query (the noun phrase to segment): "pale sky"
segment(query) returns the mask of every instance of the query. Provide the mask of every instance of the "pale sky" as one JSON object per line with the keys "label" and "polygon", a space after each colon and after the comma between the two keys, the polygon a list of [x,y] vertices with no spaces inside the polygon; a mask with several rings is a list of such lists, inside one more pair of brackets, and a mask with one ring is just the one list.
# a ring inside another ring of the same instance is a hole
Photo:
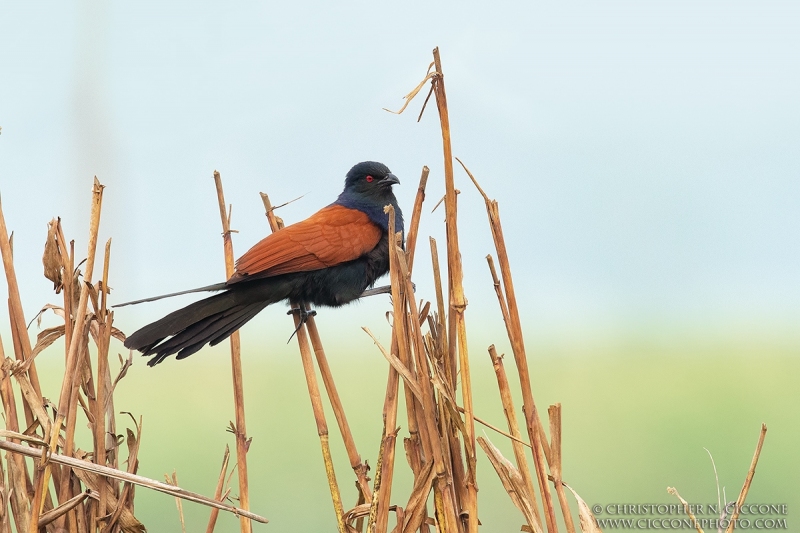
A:
{"label": "pale sky", "polygon": [[[676,327],[749,328],[778,332],[797,331],[800,301],[800,2],[669,1],[637,2],[360,2],[206,3],[4,2],[0,7],[0,190],[7,223],[15,232],[15,255],[27,317],[53,296],[39,265],[48,219],[59,215],[84,256],[92,175],[107,186],[100,239],[113,238],[112,285],[116,302],[218,282],[223,278],[219,221],[211,174],[220,170],[233,211],[237,256],[268,232],[257,192],[266,190],[276,204],[306,195],[279,213],[289,222],[299,220],[334,200],[352,163],[370,159],[384,161],[403,182],[396,194],[409,215],[422,164],[432,168],[421,241],[423,264],[428,266],[427,235],[436,235],[443,247],[442,211],[429,212],[443,193],[441,144],[435,105],[416,123],[424,94],[399,118],[380,109],[401,107],[402,97],[424,77],[434,45],[441,49],[450,109],[454,149],[500,205],[525,323],[536,332]],[[456,172],[470,317],[496,307],[483,256],[493,251],[481,200],[463,173]],[[119,312],[117,322],[128,332],[185,301]],[[339,313],[340,320],[388,307],[382,300]],[[427,269],[417,281],[419,297],[432,299]]]}

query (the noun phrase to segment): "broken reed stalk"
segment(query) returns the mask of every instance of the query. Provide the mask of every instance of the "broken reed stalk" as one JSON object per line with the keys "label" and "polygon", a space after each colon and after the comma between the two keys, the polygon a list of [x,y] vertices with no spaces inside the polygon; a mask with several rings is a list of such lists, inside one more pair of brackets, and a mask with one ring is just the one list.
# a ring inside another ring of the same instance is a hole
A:
{"label": "broken reed stalk", "polygon": [[[186,529],[183,509],[182,502],[180,498],[176,497],[175,499],[181,525],[182,533],[186,533]],[[178,486],[177,472],[174,469],[171,477],[166,474],[164,476],[167,483],[173,486]]]}
{"label": "broken reed stalk", "polygon": [[736,506],[730,520],[726,533],[732,533],[739,515],[739,511],[744,504],[752,482],[763,445],[767,430],[767,426],[762,424],[759,437],[755,451],[744,483],[736,502]]}
{"label": "broken reed stalk", "polygon": [[[344,520],[344,512],[339,488],[337,483],[330,450],[329,439],[329,434],[320,392],[313,364],[306,325],[301,320],[300,313],[292,313],[296,330],[296,336],[301,356],[302,363],[321,446],[326,473],[330,490],[339,533],[347,533],[347,527]],[[275,215],[267,194],[261,193],[262,198],[271,230],[275,232],[283,228],[283,222]],[[289,303],[292,309],[299,309],[299,306],[307,306],[304,302],[293,302]]]}
{"label": "broken reed stalk", "polygon": [[[93,414],[95,419],[93,439],[94,447],[94,460],[97,464],[106,465],[106,418],[107,414],[106,403],[106,392],[110,393],[108,357],[113,321],[113,312],[107,312],[108,275],[110,256],[111,238],[106,243],[103,272],[101,310],[99,314],[99,338],[101,342],[98,346],[97,355],[98,364],[97,371],[97,385],[95,407]],[[101,483],[98,491],[100,496],[92,527],[99,527],[98,519],[106,515],[106,501],[107,483]],[[72,291],[65,290],[65,294]]]}
{"label": "broken reed stalk", "polygon": [[[22,342],[17,343],[16,324],[24,320],[19,288],[13,264],[13,251],[2,209],[2,204],[0,204],[0,247],[8,289],[8,300],[9,314],[12,319],[12,336],[14,340],[15,355],[18,360],[28,361],[24,349],[17,349],[26,341],[29,348],[26,353],[30,354],[30,344],[27,334],[23,336]],[[7,454],[11,510],[19,532],[24,532],[28,530],[30,501],[27,493],[27,485],[29,478],[26,464],[23,458],[15,455]],[[16,404],[10,378],[10,373],[6,364],[1,341],[0,342],[0,354],[3,364],[2,391],[3,403],[7,427],[13,431],[19,432],[19,425]],[[33,379],[36,369],[34,361],[30,361],[29,373]],[[26,417],[30,417],[29,408],[26,412]],[[38,391],[38,377],[35,386]]]}
{"label": "broken reed stalk", "polygon": [[337,421],[345,446],[351,466],[357,476],[357,485],[361,494],[367,499],[371,499],[372,495],[367,476],[368,469],[359,454],[340,399],[316,324],[313,316],[309,316],[306,322],[306,326],[324,385]]}
{"label": "broken reed stalk", "polygon": [[[243,516],[261,523],[268,523],[267,519],[244,509],[234,507],[190,491],[171,485],[124,471],[102,466],[91,462],[55,453],[50,453],[46,455],[49,462],[92,473],[102,476],[155,490],[172,496],[229,512],[239,516]],[[28,446],[6,441],[0,441],[0,449],[12,452],[12,453],[37,459],[42,458],[42,450]]]}
{"label": "broken reed stalk", "polygon": [[[249,493],[247,459],[249,444],[246,431],[246,427],[241,356],[240,334],[237,329],[230,337],[233,386],[235,411],[235,425],[234,432],[236,444],[237,469],[239,485],[239,501],[243,509],[249,509]],[[221,220],[223,229],[223,238],[226,274],[226,279],[232,277],[234,270],[234,258],[231,235],[230,222],[230,211],[226,211],[226,206],[220,173],[215,170],[213,175],[216,189]],[[240,529],[242,533],[251,533],[252,525],[244,515],[240,519]]]}
{"label": "broken reed stalk", "polygon": [[[10,315],[14,321],[12,325],[12,335],[19,340],[19,351],[15,350],[18,360],[26,361],[31,358],[32,348],[27,334],[26,327],[17,278],[13,264],[13,251],[3,213],[2,206],[0,203],[0,253],[2,257],[8,288],[8,302]],[[41,395],[41,390],[35,364],[32,360],[28,369],[32,386],[37,393]]]}
{"label": "broken reed stalk", "polygon": [[562,481],[562,463],[561,430],[562,426],[561,421],[561,403],[556,403],[548,408],[551,441],[549,461],[550,469],[564,520],[568,533],[575,533],[575,528],[573,520]]}
{"label": "broken reed stalk", "polygon": [[[26,532],[28,528],[30,503],[27,491],[27,484],[29,480],[26,464],[23,457],[15,454],[6,454],[9,484],[11,510],[19,531]],[[4,362],[2,366],[2,384],[1,389],[6,425],[13,433],[19,433],[19,427],[17,415],[17,408],[10,379],[11,375],[6,361],[1,337],[0,339],[0,358]],[[8,441],[19,444],[20,440],[9,437]]]}
{"label": "broken reed stalk", "polygon": [[[441,440],[436,423],[437,405],[430,376],[432,375],[428,362],[422,334],[417,319],[419,315],[415,298],[405,298],[409,313],[412,318],[409,322],[411,330],[401,332],[410,338],[418,371],[423,380],[419,384],[422,394],[422,410],[418,410],[417,414],[420,418],[420,429],[424,428],[428,442],[425,451],[430,453],[426,466],[430,467],[432,462],[432,469],[429,475],[417,475],[409,504],[415,495],[425,495],[419,500],[422,511],[432,484],[435,496],[434,500],[442,531],[451,532],[458,532],[457,518],[459,514],[452,485],[444,459]],[[390,267],[399,268],[399,280],[407,294],[413,294],[413,289],[404,252],[394,243],[390,242]],[[394,228],[394,208],[388,205],[385,210],[389,215],[389,231],[392,235]],[[410,513],[407,505],[406,513]],[[403,316],[407,312],[403,309]],[[417,529],[409,527],[409,530]]]}
{"label": "broken reed stalk", "polygon": [[517,367],[523,399],[523,410],[528,435],[533,446],[533,458],[544,507],[547,530],[551,533],[558,533],[557,525],[553,503],[547,477],[546,468],[550,451],[543,433],[543,427],[533,397],[530,377],[519,315],[507,251],[503,235],[498,206],[497,202],[489,199],[472,174],[460,160],[456,157],[484,199],[492,235],[498,257],[503,282],[501,287],[495,272],[493,276],[498,298]]}
{"label": "broken reed stalk", "polygon": [[[104,186],[95,177],[93,186],[88,249],[84,277],[81,290],[67,356],[56,418],[51,428],[49,438],[51,449],[56,449],[60,432],[72,408],[73,390],[79,378],[81,347],[86,320],[89,296],[94,266]],[[37,481],[29,529],[30,533],[38,533],[38,521],[44,505],[44,497],[51,473],[50,463],[41,461],[37,470]],[[70,499],[70,470],[65,468],[60,473],[60,486],[57,492],[60,504]],[[67,438],[64,450],[66,454],[71,455],[73,451],[73,442]],[[74,417],[67,426],[67,434],[74,433]]]}
{"label": "broken reed stalk", "polygon": [[528,525],[537,533],[541,533],[542,526],[533,484],[524,448],[520,442],[521,436],[509,384],[501,356],[498,356],[494,345],[491,345],[488,350],[496,375],[502,403],[504,411],[508,424],[509,431],[514,438],[512,445],[518,469],[523,479],[524,484],[531,502],[532,511],[535,522]]}
{"label": "broken reed stalk", "polygon": [[[390,366],[383,412],[383,423],[384,427],[381,448],[381,484],[383,488],[379,498],[374,499],[373,505],[377,506],[375,518],[376,532],[384,533],[387,529],[394,469],[395,450],[397,430],[398,384],[398,374],[394,367]],[[420,220],[430,168],[423,166],[412,212],[411,220],[406,238],[406,247],[410,271],[412,269]],[[409,394],[410,390],[406,388],[406,402],[409,413],[409,431],[413,442],[419,440],[416,421],[414,415],[414,398]],[[398,282],[392,284],[392,301],[397,313],[402,308],[406,295]],[[399,338],[396,331],[393,327],[391,345],[392,354],[399,351]],[[403,313],[394,315],[396,320],[402,320]],[[414,454],[414,458],[418,463],[418,454]],[[395,275],[390,272],[390,278]],[[408,366],[408,361],[403,362]],[[372,525],[368,520],[368,526]],[[368,527],[368,533],[372,533]]]}
{"label": "broken reed stalk", "polygon": [[[458,238],[457,217],[457,201],[454,183],[453,162],[448,109],[439,49],[435,48],[433,52],[436,74],[432,79],[434,93],[439,114],[442,135],[444,160],[446,229],[450,312],[455,318],[458,357],[460,365],[462,400],[465,411],[465,435],[467,467],[466,489],[467,501],[461,503],[468,514],[467,529],[468,533],[478,533],[476,463],[476,448],[471,383],[465,320],[464,314],[467,304],[463,288],[463,272]],[[449,348],[452,357],[456,348],[451,344]]]}
{"label": "broken reed stalk", "polygon": [[[230,449],[227,444],[225,450],[223,457],[223,461],[214,496],[214,500],[223,501],[223,491],[225,486],[225,482],[230,456]],[[219,509],[212,508],[207,526],[206,533],[213,533],[219,513]]]}

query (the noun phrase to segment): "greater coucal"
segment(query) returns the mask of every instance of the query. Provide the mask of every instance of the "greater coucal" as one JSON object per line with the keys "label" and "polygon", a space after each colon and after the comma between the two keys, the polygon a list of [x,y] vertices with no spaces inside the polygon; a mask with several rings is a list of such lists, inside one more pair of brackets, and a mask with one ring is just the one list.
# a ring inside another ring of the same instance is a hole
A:
{"label": "greater coucal", "polygon": [[177,359],[182,359],[198,351],[206,344],[215,345],[224,340],[267,306],[285,300],[324,306],[339,307],[356,299],[389,269],[388,244],[388,218],[383,209],[391,203],[395,211],[396,231],[403,231],[402,213],[391,188],[400,182],[385,165],[377,162],[363,162],[352,167],[346,176],[344,189],[336,201],[304,220],[286,227],[264,238],[238,259],[235,272],[226,282],[196,290],[220,290],[224,291],[180,309],[136,331],[126,339],[125,346],[153,356],[147,363],[152,366],[177,353]]}

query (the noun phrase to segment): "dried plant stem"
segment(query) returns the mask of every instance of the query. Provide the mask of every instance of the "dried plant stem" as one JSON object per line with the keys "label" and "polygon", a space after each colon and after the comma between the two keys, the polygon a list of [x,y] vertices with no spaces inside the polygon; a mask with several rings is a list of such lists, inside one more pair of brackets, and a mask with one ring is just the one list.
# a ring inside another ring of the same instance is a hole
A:
{"label": "dried plant stem", "polygon": [[472,174],[463,163],[457,159],[484,199],[489,220],[491,232],[497,253],[503,282],[501,286],[493,267],[493,262],[488,259],[501,309],[518,371],[523,400],[523,411],[525,418],[527,432],[533,446],[533,458],[544,506],[547,529],[551,533],[557,533],[557,525],[552,498],[547,480],[546,467],[550,451],[543,433],[543,427],[533,397],[530,377],[519,315],[507,251],[503,235],[498,206],[497,202],[489,199]]}
{"label": "dried plant stem", "polygon": [[[295,327],[299,329],[296,335],[300,349],[303,368],[312,405],[313,412],[321,445],[324,463],[337,521],[339,533],[346,533],[346,527],[344,521],[344,512],[339,488],[337,483],[330,450],[328,429],[319,389],[311,356],[311,352],[305,326],[302,322],[298,314],[294,314]],[[293,308],[300,304],[299,302],[291,302]]]}
{"label": "dried plant stem", "polygon": [[[240,337],[239,332],[235,331],[230,338],[232,371],[235,413],[235,433],[237,468],[239,484],[239,501],[243,509],[249,509],[249,493],[247,459],[249,444],[247,437],[244,400]],[[226,273],[226,278],[230,278],[234,271],[234,258],[230,225],[230,215],[226,210],[226,206],[220,173],[214,170],[214,178],[223,230],[223,239]],[[240,519],[240,529],[242,533],[249,533],[252,529],[251,523],[243,515]]]}
{"label": "dried plant stem", "polygon": [[[444,461],[442,446],[435,420],[437,409],[432,384],[430,380],[431,372],[428,365],[424,343],[420,329],[418,320],[409,320],[411,329],[408,333],[413,342],[414,352],[419,373],[423,378],[420,384],[423,400],[423,412],[418,413],[424,423],[433,465],[433,488],[440,495],[442,503],[442,512],[439,516],[442,521],[439,525],[442,531],[455,533],[458,529],[456,518],[459,514],[453,497],[452,488],[447,478],[448,469]],[[414,294],[404,253],[396,244],[390,242],[390,266],[399,265],[400,279],[403,283],[407,294]],[[409,312],[412,317],[419,317],[415,298],[407,298],[406,302],[409,308]],[[388,205],[386,209],[389,215],[389,229],[391,233],[394,228],[394,209]],[[417,476],[418,483],[421,476]]]}
{"label": "dried plant stem", "polygon": [[[12,326],[12,333],[18,338],[22,352],[17,354],[17,359],[27,361],[31,356],[32,348],[25,327],[24,313],[22,307],[20,293],[13,262],[13,252],[2,209],[2,205],[0,202],[0,253],[2,257],[8,288],[9,309],[13,321]],[[38,396],[42,396],[35,364],[31,360],[28,371],[31,382]]]}
{"label": "dried plant stem", "polygon": [[351,466],[356,474],[359,490],[365,499],[372,499],[372,494],[367,476],[367,467],[361,459],[351,432],[339,394],[336,388],[320,336],[313,316],[309,316],[306,323],[308,332],[323,382],[342,436]]}
{"label": "dried plant stem", "polygon": [[[102,301],[100,316],[102,320],[99,324],[99,341],[97,353],[98,366],[97,371],[97,387],[94,413],[94,461],[98,464],[106,466],[106,394],[110,388],[107,378],[109,374],[108,356],[113,322],[113,312],[106,312],[106,301],[111,240],[109,239],[106,244],[104,266],[103,270]],[[94,527],[98,527],[97,518],[105,516],[106,512],[106,493],[109,486],[105,483],[101,483],[98,488],[99,496]]]}
{"label": "dried plant stem", "polygon": [[[451,317],[455,317],[454,322],[457,345],[461,376],[463,406],[465,410],[465,434],[467,469],[466,487],[468,500],[461,503],[468,514],[468,533],[478,533],[476,465],[476,452],[472,394],[465,319],[464,315],[467,304],[463,288],[463,275],[457,228],[457,199],[454,185],[453,162],[449,118],[442,66],[438,48],[434,48],[433,52],[436,74],[433,78],[433,87],[440,119],[444,154],[445,199],[449,284],[449,296]],[[449,348],[452,354],[455,347],[451,344]]]}
{"label": "dried plant stem", "polygon": [[[10,489],[13,489],[10,495],[11,510],[19,533],[25,533],[28,529],[30,512],[29,507],[30,503],[26,489],[28,475],[27,466],[23,457],[15,454],[6,454]],[[6,362],[2,341],[0,337],[0,358],[3,362],[2,369],[2,380],[0,387],[6,423],[6,427],[15,433],[19,433],[19,427],[16,403],[10,379],[9,366]],[[9,441],[19,444],[19,440],[8,437]]]}
{"label": "dried plant stem", "polygon": [[509,384],[503,363],[502,358],[498,356],[494,345],[491,345],[488,349],[496,375],[502,403],[510,432],[513,437],[512,444],[518,470],[522,476],[524,484],[531,502],[531,506],[536,523],[528,525],[535,531],[542,531],[541,517],[538,510],[538,505],[531,475],[523,446],[520,442],[521,436]]}
{"label": "dried plant stem", "polygon": [[87,490],[75,496],[58,507],[42,514],[39,521],[39,526],[43,527],[76,508],[91,495],[91,490]]}
{"label": "dried plant stem", "polygon": [[[339,533],[347,533],[347,527],[344,521],[344,511],[330,451],[328,426],[326,421],[319,388],[313,364],[306,325],[302,323],[299,313],[293,313],[297,339],[301,356],[302,363],[322,451],[324,464],[327,476],[338,527]],[[278,231],[283,228],[283,221],[276,217],[267,194],[261,193],[262,199],[272,232]],[[304,302],[290,302],[291,308],[297,308],[301,305],[305,306]],[[345,424],[348,432],[350,427]],[[343,410],[339,404],[342,416]],[[326,362],[326,369],[330,372]]]}
{"label": "dried plant stem", "polygon": [[767,430],[767,426],[762,424],[760,433],[756,448],[744,483],[736,502],[735,508],[725,533],[732,533],[739,515],[739,511],[744,504],[752,482],[763,445]]}
{"label": "dried plant stem", "polygon": [[[186,529],[184,515],[181,498],[177,497],[175,499],[181,525],[182,532],[186,533]],[[178,486],[177,472],[173,471],[172,477],[166,474],[164,476],[167,483],[174,486]]]}
{"label": "dried plant stem", "polygon": [[549,463],[553,481],[562,511],[563,517],[568,533],[575,533],[575,528],[573,520],[562,481],[561,431],[561,404],[557,403],[550,406],[548,410],[550,425],[551,442]]}
{"label": "dried plant stem", "polygon": [[[223,491],[225,486],[225,482],[230,456],[230,450],[227,444],[224,452],[223,461],[214,495],[214,499],[218,501],[223,501]],[[207,526],[206,533],[213,533],[220,509],[212,508],[210,515],[209,521]]]}
{"label": "dried plant stem", "polygon": [[[445,309],[441,279],[440,267],[437,244],[435,238],[429,237],[430,245],[436,297],[439,323],[443,325],[445,323],[447,315]],[[444,327],[439,327],[439,342],[444,358],[444,363],[447,373],[448,383],[454,391],[455,389],[457,368],[455,359],[449,357],[449,351],[447,345],[448,338]]]}
{"label": "dried plant stem", "polygon": [[672,487],[668,487],[667,492],[677,497],[682,504],[686,513],[689,517],[696,529],[698,533],[704,533],[698,522],[697,518],[691,510],[692,508],[688,502],[683,498],[681,496],[676,489]]}
{"label": "dried plant stem", "polygon": [[[89,297],[89,290],[92,280],[104,186],[95,177],[92,193],[88,250],[83,282],[81,286],[80,297],[75,315],[75,321],[69,346],[58,406],[58,413],[51,429],[50,442],[54,450],[62,427],[67,419],[72,423],[67,426],[67,434],[74,433],[74,417],[69,417],[74,397],[74,387],[78,384],[81,365],[82,350],[84,337],[83,333],[86,327],[87,309]],[[49,462],[39,465],[38,479],[29,528],[30,533],[38,533],[39,516],[43,508],[45,490],[49,482],[51,467]],[[63,503],[70,498],[70,473],[68,469],[62,469],[58,497],[59,502]],[[74,442],[68,438],[65,443],[65,454],[71,455]]]}
{"label": "dried plant stem", "polygon": [[[267,523],[267,519],[244,509],[234,507],[190,491],[128,472],[98,465],[94,463],[55,453],[47,454],[48,461],[93,473],[102,476],[141,486],[189,501],[216,508],[238,515],[243,516],[261,523]],[[28,446],[0,440],[0,449],[32,458],[42,458],[42,450]]]}
{"label": "dried plant stem", "polygon": [[[396,440],[399,375],[394,366],[390,366],[383,412],[384,426],[384,435],[395,435],[387,442],[382,441],[382,492],[377,503],[376,532],[383,533],[388,529],[388,519],[394,470],[395,446]],[[410,270],[413,266],[419,226],[429,172],[429,168],[423,165],[406,240],[406,247]],[[416,416],[415,402],[408,384],[405,384],[405,395],[408,418],[410,441],[413,450],[410,456],[415,465],[422,461],[419,455],[419,434]],[[399,270],[390,268],[390,275],[392,291],[392,299],[395,315],[398,324],[404,323],[404,309],[406,294],[398,278]],[[409,379],[415,379],[404,336],[398,334],[398,328],[393,328],[390,355],[401,353],[400,361],[409,372]],[[391,237],[395,221],[392,215],[389,219]]]}
{"label": "dried plant stem", "polygon": [[[8,303],[12,334],[16,359],[27,362],[31,355],[31,345],[27,334],[17,279],[13,263],[13,251],[1,204],[0,205],[0,248],[8,289]],[[9,457],[8,461],[12,511],[18,531],[23,532],[28,531],[30,514],[29,507],[31,503],[28,498],[27,489],[28,476],[27,467],[23,459]],[[6,424],[13,424],[17,427],[7,426],[17,431],[19,427],[13,393],[8,373],[4,371],[4,407],[7,414]],[[28,374],[40,399],[41,395],[35,363],[31,359]],[[32,421],[31,408],[23,397],[23,405],[28,426]]]}

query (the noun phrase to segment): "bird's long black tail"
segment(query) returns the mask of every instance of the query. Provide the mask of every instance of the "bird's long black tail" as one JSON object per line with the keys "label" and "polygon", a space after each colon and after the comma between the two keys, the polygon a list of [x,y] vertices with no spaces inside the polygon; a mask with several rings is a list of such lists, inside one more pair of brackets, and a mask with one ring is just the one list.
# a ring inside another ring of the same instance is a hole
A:
{"label": "bird's long black tail", "polygon": [[148,362],[148,366],[154,366],[173,354],[177,354],[177,359],[182,359],[197,352],[206,344],[215,345],[224,340],[267,306],[287,298],[290,287],[278,280],[260,280],[251,282],[238,284],[223,292],[191,304],[170,314],[159,320],[141,328],[129,336],[124,343],[126,347],[141,351],[143,355],[153,356]]}

